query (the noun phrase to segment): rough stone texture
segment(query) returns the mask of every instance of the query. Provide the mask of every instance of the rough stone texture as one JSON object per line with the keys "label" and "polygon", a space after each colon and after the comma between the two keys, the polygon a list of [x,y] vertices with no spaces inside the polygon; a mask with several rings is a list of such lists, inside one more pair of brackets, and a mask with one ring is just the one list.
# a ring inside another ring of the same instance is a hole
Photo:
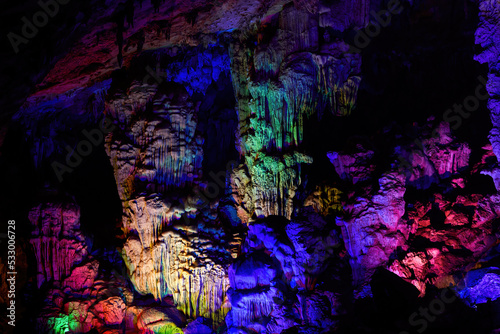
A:
{"label": "rough stone texture", "polygon": [[99,302],[93,307],[94,313],[99,318],[107,325],[117,325],[122,323],[126,306],[123,301],[120,297],[115,296]]}
{"label": "rough stone texture", "polygon": [[37,320],[39,332],[53,332],[58,333],[67,329],[76,333],[86,333],[93,329],[103,332],[112,329],[107,326],[123,326],[130,330],[137,330],[137,321],[125,322],[127,304],[133,303],[133,296],[123,276],[115,271],[108,275],[99,268],[99,261],[90,259],[87,264],[76,267],[68,278],[61,284],[62,288],[49,290],[46,295],[46,302],[42,311]]}
{"label": "rough stone texture", "polygon": [[359,148],[360,151],[353,154],[340,154],[337,152],[332,152],[328,153],[328,157],[334,166],[337,173],[342,179],[350,181],[354,184],[360,181],[366,180],[374,170],[375,166],[370,164],[368,160],[372,159],[374,152],[369,150],[365,150],[361,145]]}
{"label": "rough stone texture", "polygon": [[396,147],[396,153],[402,169],[406,177],[408,184],[421,189],[429,188],[433,184],[439,183],[440,179],[445,179],[457,174],[468,167],[470,151],[467,143],[461,143],[456,141],[451,133],[450,124],[446,122],[441,122],[435,129],[425,126],[421,128],[421,135],[414,142],[407,146],[403,147]]}
{"label": "rough stone texture", "polygon": [[[385,268],[416,287],[424,298],[428,291],[455,285],[461,298],[473,307],[498,298],[498,270],[494,262],[487,262],[497,241],[500,197],[485,187],[478,193],[470,187],[480,175],[489,175],[500,190],[499,156],[500,88],[498,55],[500,14],[498,1],[481,1],[476,41],[483,49],[475,59],[490,66],[487,87],[492,124],[488,145],[479,153],[474,139],[466,143],[448,123],[424,116],[420,121],[410,120],[413,133],[398,133],[394,124],[364,139],[371,145],[357,144],[354,138],[341,138],[333,131],[319,141],[307,126],[334,120],[358,134],[355,115],[362,80],[368,76],[360,60],[372,61],[384,71],[383,57],[368,49],[359,54],[348,45],[357,29],[365,27],[385,2],[355,1],[177,1],[173,4],[157,0],[150,2],[89,1],[96,15],[74,19],[89,27],[67,52],[61,56],[14,119],[24,128],[34,168],[42,175],[52,161],[64,161],[63,147],[79,145],[68,133],[106,115],[115,125],[104,144],[123,209],[120,251],[124,263],[112,252],[96,250],[89,256],[77,205],[48,200],[29,211],[32,233],[30,241],[37,261],[37,287],[47,287],[45,304],[38,318],[39,332],[82,332],[211,333],[215,331],[234,333],[280,333],[288,330],[303,333],[322,333],[340,329],[350,309],[345,300],[377,298],[370,293],[373,273]],[[380,45],[391,39],[382,35],[413,29],[414,20],[436,20],[441,4],[413,1],[404,3],[407,11],[382,33]],[[387,56],[389,63],[401,56],[398,50]],[[122,273],[109,272],[113,265],[124,267]],[[366,82],[364,94],[372,95],[370,84]],[[387,76],[392,88],[399,80]],[[371,102],[365,96],[364,109]]]}
{"label": "rough stone texture", "polygon": [[[202,196],[200,192],[208,187],[202,183],[201,165],[203,158],[202,146],[204,139],[196,132],[198,107],[193,104],[184,88],[177,84],[154,86],[152,93],[147,93],[151,86],[137,83],[130,87],[130,94],[117,96],[110,104],[110,115],[115,115],[122,131],[116,131],[107,138],[107,150],[114,168],[119,194],[123,202],[124,214],[123,222],[124,230],[128,237],[123,247],[123,254],[133,283],[137,291],[142,294],[151,293],[158,301],[167,295],[172,295],[178,308],[190,317],[204,316],[220,323],[227,311],[224,303],[228,282],[225,262],[229,255],[223,246],[212,247],[214,243],[219,244],[224,232],[211,231],[209,225],[198,219],[197,215],[201,210],[206,211],[211,199]],[[189,186],[196,188],[184,197],[159,195],[174,189],[182,189]],[[137,94],[143,94],[145,103],[136,105]],[[152,106],[152,112],[145,111],[148,98]]]}
{"label": "rough stone texture", "polygon": [[459,296],[470,305],[474,305],[485,303],[489,301],[493,301],[500,297],[499,290],[500,286],[499,275],[499,269],[495,267],[490,267],[486,269],[479,269],[468,272],[463,282],[459,288]]}
{"label": "rough stone texture", "polygon": [[[230,48],[232,76],[239,108],[239,134],[238,151],[245,156],[245,167],[241,167],[233,177],[237,183],[249,185],[243,188],[239,186],[237,203],[242,206],[240,218],[246,222],[244,211],[251,212],[255,210],[257,216],[280,215],[290,218],[293,211],[293,199],[297,188],[301,183],[299,170],[301,164],[312,163],[312,159],[299,150],[303,139],[303,124],[306,118],[316,116],[321,118],[324,113],[332,113],[336,115],[348,115],[355,104],[360,79],[357,75],[359,71],[360,59],[357,54],[343,53],[342,42],[324,45],[323,53],[319,53],[319,38],[317,30],[303,27],[317,25],[317,6],[310,7],[305,5],[294,8],[288,4],[281,12],[266,18],[262,31],[257,34],[257,48],[236,42],[231,44]],[[276,156],[273,151],[281,151],[287,149],[296,152]],[[267,29],[273,29],[273,33],[265,39],[260,38]],[[254,203],[248,204],[249,198]]]}
{"label": "rough stone texture", "polygon": [[38,267],[37,283],[39,288],[46,281],[56,280],[57,281],[61,280],[64,276],[68,276],[73,265],[79,263],[86,257],[88,252],[84,237],[80,230],[79,220],[80,216],[79,207],[75,204],[70,202],[68,203],[48,203],[40,204],[29,212],[29,219],[33,227],[32,234],[30,241],[37,259]]}
{"label": "rough stone texture", "polygon": [[479,17],[480,21],[478,28],[475,35],[475,42],[484,49],[476,55],[475,59],[481,63],[487,63],[490,69],[487,80],[486,89],[490,97],[488,101],[488,106],[493,127],[490,132],[489,138],[494,152],[497,158],[500,156],[500,149],[499,145],[500,131],[499,127],[500,121],[500,100],[499,96],[500,92],[500,78],[496,70],[499,65],[499,54],[498,45],[500,45],[500,39],[499,35],[500,29],[500,22],[498,18],[500,15],[500,4],[495,1],[481,1],[479,5],[480,11]]}
{"label": "rough stone texture", "polygon": [[305,212],[301,219],[291,222],[281,217],[271,216],[250,224],[247,238],[242,247],[243,252],[229,268],[229,275],[231,286],[228,293],[232,308],[226,319],[230,333],[243,333],[245,328],[250,328],[258,333],[279,332],[301,323],[317,330],[331,328],[336,322],[329,317],[337,314],[342,307],[333,292],[314,290],[317,278],[328,268],[329,262],[338,254],[339,236],[320,216],[311,210]]}
{"label": "rough stone texture", "polygon": [[89,288],[93,285],[98,273],[99,262],[95,260],[85,265],[77,267],[72,271],[70,276],[63,281],[63,286],[71,290],[76,291]]}
{"label": "rough stone texture", "polygon": [[[202,158],[202,147],[203,139],[195,135],[196,123],[196,111],[186,92],[180,85],[166,91],[156,90],[152,100],[153,108],[151,116],[133,121],[124,120],[123,127],[127,127],[124,140],[113,141],[110,148],[111,159],[117,162],[116,179],[121,188],[119,193],[122,200],[128,199],[135,189],[129,186],[142,182],[146,184],[146,189],[152,192],[161,192],[174,185],[181,187],[199,178]],[[112,105],[135,107],[136,96],[131,95],[111,102]],[[111,107],[110,115],[120,115],[119,118],[126,117],[130,120],[136,112],[145,110],[122,110]],[[137,88],[149,88],[141,86]],[[134,92],[134,86],[130,89]]]}
{"label": "rough stone texture", "polygon": [[211,328],[210,322],[206,319],[202,317],[198,317],[195,321],[190,322],[183,330],[183,334],[211,334],[214,332]]}
{"label": "rough stone texture", "polygon": [[[204,316],[221,322],[229,306],[225,294],[232,276],[235,290],[245,289],[253,268],[261,263],[239,259],[242,237],[238,230],[241,223],[249,223],[253,216],[263,218],[274,214],[292,219],[296,192],[301,185],[301,164],[312,164],[312,159],[301,151],[305,119],[327,113],[338,116],[349,116],[355,104],[359,83],[360,55],[345,52],[349,48],[345,42],[319,36],[319,26],[342,30],[351,25],[362,26],[367,22],[367,2],[358,3],[363,9],[352,12],[352,4],[261,2],[230,2],[222,4],[181,3],[155,14],[155,4],[135,4],[132,20],[122,21],[131,12],[121,4],[103,3],[98,14],[87,23],[92,27],[44,79],[22,109],[24,117],[41,108],[62,110],[67,107],[61,95],[50,101],[48,95],[66,93],[73,109],[85,109],[98,118],[103,108],[117,128],[106,137],[105,147],[114,170],[118,193],[123,204],[123,231],[126,237],[122,251],[134,287],[141,295],[150,293],[158,300],[171,294],[177,307],[189,317]],[[244,163],[237,162],[227,170],[230,186],[217,184],[219,195],[205,197],[210,186],[202,172],[205,139],[200,134],[200,104],[194,95],[205,94],[220,77],[230,77],[236,94],[239,121],[236,132],[237,148]],[[293,286],[312,287],[312,277],[325,270],[321,266],[317,268],[313,247],[307,239],[310,234],[325,245],[332,240],[319,237],[317,229],[309,231],[301,220],[290,224],[291,248],[267,244]],[[98,264],[92,262],[75,270],[64,282],[65,293],[81,297],[100,284],[97,280]],[[142,55],[146,63],[154,60],[155,65],[139,69],[145,77],[134,77],[125,88],[109,83],[97,85],[117,67],[134,68],[133,59]],[[96,320],[77,320],[87,326],[92,321],[107,325],[121,323],[122,304],[113,296],[98,302]],[[34,141],[37,165],[57,155],[58,142]],[[277,273],[273,271],[263,277],[255,273],[255,288],[262,286],[279,295],[278,290],[269,286]],[[228,278],[227,263],[232,256],[241,264]],[[285,258],[291,254],[294,246],[304,252],[292,263]],[[219,227],[224,218],[233,230],[231,239]],[[274,302],[268,293],[263,311],[266,315]],[[216,201],[226,193],[233,198],[223,205]],[[328,214],[330,205],[321,203],[315,208]],[[240,324],[249,315],[235,313],[235,321]],[[230,38],[227,49],[212,46]],[[254,236],[263,233],[256,224],[251,226]],[[288,320],[276,320],[274,325],[288,326]],[[315,251],[330,255],[327,246]],[[228,19],[233,11],[238,13],[238,19]],[[326,238],[337,238],[330,228]],[[192,37],[198,32],[204,32],[200,39]],[[79,90],[82,85],[93,87],[88,90]],[[176,45],[189,45],[188,51]],[[127,296],[122,296],[123,303],[129,303]],[[184,195],[172,194],[182,190]]]}
{"label": "rough stone texture", "polygon": [[148,308],[141,313],[138,319],[137,325],[138,329],[143,330],[157,332],[166,331],[172,333],[182,333],[182,330],[176,326],[182,326],[185,320],[182,317],[175,309],[159,308]]}
{"label": "rough stone texture", "polygon": [[352,201],[347,204],[346,208],[349,219],[340,219],[336,222],[342,229],[342,235],[351,259],[350,261],[353,272],[354,285],[361,291],[373,273],[374,269],[387,264],[390,256],[398,247],[403,247],[408,239],[410,230],[405,221],[401,219],[405,211],[405,202],[403,197],[405,192],[404,181],[404,176],[395,171],[382,176],[379,180],[380,189],[376,191],[365,189],[366,192],[352,197]]}
{"label": "rough stone texture", "polygon": [[419,289],[423,296],[427,283],[442,288],[457,284],[452,274],[464,269],[485,255],[495,243],[496,237],[494,231],[495,221],[500,213],[497,208],[498,196],[474,196],[468,197],[458,196],[455,203],[450,203],[437,194],[435,204],[429,203],[427,205],[417,204],[414,211],[409,211],[409,216],[414,222],[415,236],[425,239],[437,247],[418,248],[414,251],[407,253],[404,259],[394,261],[389,269],[409,281]]}
{"label": "rough stone texture", "polygon": [[238,205],[238,216],[243,221],[248,221],[248,213],[254,213],[259,217],[265,217],[271,215],[281,215],[290,218],[293,211],[293,199],[296,191],[301,182],[296,167],[302,163],[312,163],[311,158],[297,152],[292,155],[286,155],[282,158],[268,156],[264,155],[253,163],[249,172],[245,166],[241,166],[233,171],[232,178],[233,189],[238,189],[235,192],[235,200]]}
{"label": "rough stone texture", "polygon": [[[138,291],[144,294],[149,292],[159,299],[168,294],[172,294],[179,308],[188,316],[195,315],[215,316],[214,313],[220,310],[223,305],[224,299],[219,296],[224,295],[228,285],[227,275],[222,267],[209,258],[203,250],[210,247],[209,240],[201,240],[194,236],[187,238],[183,237],[179,231],[168,231],[163,233],[159,240],[154,247],[144,249],[138,240],[129,238],[124,246],[124,254],[131,272],[131,279]],[[193,246],[189,246],[192,241]]]}

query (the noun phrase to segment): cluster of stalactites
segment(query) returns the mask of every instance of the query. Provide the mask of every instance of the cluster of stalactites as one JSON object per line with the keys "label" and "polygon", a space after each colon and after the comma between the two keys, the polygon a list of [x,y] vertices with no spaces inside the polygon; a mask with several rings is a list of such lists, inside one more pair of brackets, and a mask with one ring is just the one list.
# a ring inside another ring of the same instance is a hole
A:
{"label": "cluster of stalactites", "polygon": [[[113,133],[107,144],[107,149],[115,169],[115,175],[122,200],[128,200],[133,193],[136,186],[140,184],[146,187],[149,192],[162,192],[174,188],[180,188],[190,185],[201,176],[201,171],[203,155],[203,139],[196,132],[197,124],[196,109],[182,90],[177,86],[173,87],[171,92],[156,92],[156,96],[152,97],[149,85],[135,86],[130,94],[117,97],[113,103],[109,105],[111,115],[124,124],[119,127],[124,129],[122,135]],[[145,103],[149,98],[152,102],[153,108],[152,113],[146,114],[140,108],[146,108]],[[133,99],[139,100],[138,105]]]}
{"label": "cluster of stalactites", "polygon": [[311,163],[313,159],[303,154],[295,152],[292,154],[286,154],[282,157],[268,156],[262,153],[258,154],[257,159],[252,162],[255,157],[249,156],[246,157],[247,163],[233,170],[231,174],[231,183],[230,187],[234,192],[236,200],[242,207],[238,212],[238,217],[247,223],[249,217],[247,213],[255,214],[259,217],[265,217],[271,215],[278,215],[290,218],[293,212],[293,201],[297,188],[301,184],[300,171],[301,164],[306,163]]}
{"label": "cluster of stalactites", "polygon": [[152,191],[161,192],[172,187],[183,187],[193,182],[200,174],[202,163],[202,148],[203,140],[195,134],[197,122],[191,103],[184,107],[169,106],[169,102],[164,100],[155,101],[154,111],[159,119],[148,121],[144,131],[135,134],[137,142],[144,148],[145,156],[144,162],[145,174],[148,184],[154,185]]}
{"label": "cluster of stalactites", "polygon": [[209,248],[215,251],[209,241],[200,239],[194,236],[188,237],[174,230],[170,230],[163,233],[153,247],[144,248],[138,239],[129,238],[124,246],[123,254],[131,275],[131,279],[138,292],[145,294],[151,293],[155,299],[160,300],[171,294],[178,309],[182,311],[186,316],[194,318],[201,316],[212,319],[214,323],[221,323],[228,311],[225,294],[229,284],[228,279],[223,266],[211,260],[205,250]]}
{"label": "cluster of stalactites", "polygon": [[304,120],[317,112],[320,118],[325,111],[341,116],[349,115],[354,107],[360,82],[360,77],[351,75],[350,58],[337,59],[331,56],[316,55],[306,52],[289,56],[282,65],[278,81],[268,80],[248,83],[248,88],[251,98],[248,107],[251,113],[250,124],[254,132],[247,137],[246,144],[246,151],[266,151],[276,149],[280,150],[290,147],[298,147],[303,139]]}
{"label": "cluster of stalactites", "polygon": [[[245,210],[250,216],[255,212],[259,218],[271,215],[280,215],[290,218],[293,211],[293,199],[297,188],[300,184],[300,169],[302,163],[312,163],[312,158],[293,159],[289,157],[299,154],[304,137],[304,127],[308,118],[315,117],[322,118],[325,113],[331,113],[337,116],[346,116],[350,114],[355,105],[360,80],[359,74],[360,58],[358,54],[340,53],[333,54],[313,52],[318,46],[314,36],[317,32],[301,34],[303,24],[312,18],[305,11],[294,16],[290,14],[295,11],[289,8],[280,17],[276,36],[272,37],[267,48],[257,44],[255,48],[236,43],[231,45],[230,51],[233,83],[238,103],[239,124],[238,149],[245,158],[245,165],[234,175],[239,181],[250,186],[245,186],[245,191],[238,190],[239,198],[252,199],[252,203],[245,202]],[[267,66],[271,58],[274,65]],[[281,156],[284,152],[294,152]]]}
{"label": "cluster of stalactites", "polygon": [[60,240],[54,237],[42,237],[30,239],[38,264],[37,285],[40,288],[43,283],[54,280],[55,281],[59,281],[63,278],[68,276],[75,261],[80,261],[87,256],[87,250],[81,242],[65,239]]}
{"label": "cluster of stalactites", "polygon": [[159,292],[162,297],[168,294],[172,294],[178,307],[186,316],[194,318],[200,316],[211,318],[217,323],[222,322],[228,309],[223,307],[226,291],[229,286],[227,276],[224,269],[221,265],[214,262],[201,250],[191,247],[185,242],[179,242],[179,236],[173,233],[164,233],[162,242],[153,250],[153,257],[155,265],[155,271],[161,273],[160,277],[165,280],[158,285],[163,285],[169,289]]}
{"label": "cluster of stalactites", "polygon": [[53,280],[59,281],[70,274],[73,265],[81,261],[87,256],[88,252],[84,237],[80,230],[80,213],[79,209],[76,205],[69,203],[62,204],[58,203],[39,204],[39,205],[30,210],[28,217],[33,227],[32,234],[30,241],[37,260],[37,284],[39,288],[45,282]]}

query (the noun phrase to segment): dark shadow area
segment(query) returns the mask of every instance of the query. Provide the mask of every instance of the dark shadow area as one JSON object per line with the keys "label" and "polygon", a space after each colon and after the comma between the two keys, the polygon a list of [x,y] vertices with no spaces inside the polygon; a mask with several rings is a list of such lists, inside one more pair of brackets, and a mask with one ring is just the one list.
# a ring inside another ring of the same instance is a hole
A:
{"label": "dark shadow area", "polygon": [[[460,140],[468,142],[472,150],[470,166],[479,161],[482,154],[480,148],[488,143],[487,135],[491,126],[485,100],[467,117],[458,120],[455,112],[445,114],[448,110],[464,103],[464,99],[470,95],[474,96],[477,87],[482,84],[478,76],[486,77],[488,69],[473,59],[475,52],[474,33],[478,23],[478,9],[476,4],[465,2],[461,8],[456,1],[447,1],[433,7],[431,0],[417,2],[412,8],[406,7],[401,14],[392,16],[391,25],[381,29],[379,34],[370,39],[366,47],[361,49],[362,63],[361,75],[362,79],[355,110],[348,117],[335,117],[326,109],[321,119],[313,116],[305,121],[303,142],[306,152],[313,157],[314,163],[303,168],[313,185],[317,179],[334,179],[334,170],[326,155],[326,151],[344,151],[351,137],[364,137],[376,154],[377,175],[389,169],[392,162],[395,146],[416,139],[419,134],[414,125],[426,123],[429,117],[434,116],[433,126],[442,121],[448,121],[453,128],[452,133]],[[354,39],[355,31],[347,31],[339,35]],[[482,192],[489,191],[489,184]]]}
{"label": "dark shadow area", "polygon": [[111,164],[109,158],[105,152],[103,145],[95,147],[91,155],[84,157],[82,162],[72,173],[68,174],[63,183],[63,187],[68,193],[73,194],[80,208],[81,230],[94,240],[93,248],[104,248],[113,249],[121,244],[117,236],[120,234],[122,210],[121,202],[118,196],[117,188]]}
{"label": "dark shadow area", "polygon": [[238,120],[238,116],[235,109],[236,105],[235,95],[229,72],[224,72],[220,74],[217,82],[213,81],[206,91],[204,95],[196,94],[193,96],[193,100],[200,103],[199,107],[197,131],[201,133],[205,139],[203,146],[203,150],[204,156],[202,165],[205,178],[209,177],[211,172],[216,173],[223,171],[227,171],[227,165],[229,161],[239,162],[239,156],[235,146],[236,140],[235,135],[237,130]]}

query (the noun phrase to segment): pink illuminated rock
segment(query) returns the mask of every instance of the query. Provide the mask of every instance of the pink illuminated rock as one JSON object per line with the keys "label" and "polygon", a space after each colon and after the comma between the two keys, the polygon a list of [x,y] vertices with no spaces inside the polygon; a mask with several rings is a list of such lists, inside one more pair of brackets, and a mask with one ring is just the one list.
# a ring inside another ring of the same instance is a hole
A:
{"label": "pink illuminated rock", "polygon": [[426,284],[431,284],[441,288],[457,283],[451,275],[460,270],[467,270],[473,263],[486,254],[495,243],[496,238],[493,234],[493,222],[500,216],[497,208],[498,196],[483,196],[479,195],[457,196],[455,203],[444,199],[442,195],[436,194],[434,205],[430,203],[424,204],[418,203],[414,206],[414,210],[409,211],[409,216],[415,223],[414,231],[415,235],[435,245],[443,245],[439,248],[433,247],[426,248],[419,251],[407,253],[403,260],[395,260],[390,266],[390,270],[413,284],[424,294],[426,290]]}
{"label": "pink illuminated rock", "polygon": [[120,297],[110,297],[109,299],[103,300],[99,302],[93,306],[93,313],[99,318],[107,325],[114,325],[121,324],[124,318],[125,311],[126,307],[123,301]]}
{"label": "pink illuminated rock", "polygon": [[338,219],[337,224],[341,226],[346,249],[351,257],[350,263],[353,271],[353,278],[355,286],[361,291],[361,287],[367,284],[375,269],[380,266],[388,265],[390,255],[399,247],[404,247],[410,234],[410,228],[402,218],[405,210],[404,192],[405,194],[404,176],[396,172],[383,175],[379,180],[380,188],[377,192],[369,192],[361,194],[346,205],[347,219]]}
{"label": "pink illuminated rock", "polygon": [[[377,269],[386,268],[413,285],[424,295],[428,286],[443,288],[457,283],[455,278],[474,267],[497,243],[500,197],[487,191],[477,195],[470,190],[478,173],[491,176],[498,191],[500,187],[500,169],[494,155],[500,154],[500,82],[496,44],[500,7],[492,1],[481,1],[479,43],[488,49],[476,58],[490,64],[487,89],[491,96],[489,107],[492,111],[491,145],[472,171],[469,164],[478,160],[475,143],[458,141],[448,123],[428,119],[423,125],[411,124],[412,133],[402,133],[390,138],[392,127],[382,135],[371,127],[366,138],[370,145],[341,146],[372,124],[357,124],[364,114],[355,115],[361,78],[370,80],[360,62],[366,58],[346,44],[352,33],[367,25],[379,3],[362,0],[309,1],[299,0],[160,1],[129,1],[136,11],[126,29],[115,21],[124,4],[105,0],[85,25],[85,30],[66,53],[61,55],[26,102],[26,110],[37,110],[42,121],[52,113],[75,119],[107,115],[117,127],[103,139],[122,208],[121,225],[123,233],[118,252],[124,259],[123,273],[116,275],[117,258],[88,246],[80,224],[80,210],[74,201],[41,203],[28,212],[32,231],[30,241],[37,264],[37,285],[49,294],[39,320],[47,325],[39,332],[104,333],[128,332],[205,334],[222,331],[225,320],[228,333],[280,333],[296,326],[296,332],[323,333],[339,330],[347,307],[342,298],[350,299],[370,296],[370,280]],[[487,275],[476,285],[469,286],[470,297],[482,302],[498,292],[487,285],[498,285],[498,276]],[[33,158],[36,166],[58,149],[41,134],[33,146],[41,147]],[[332,119],[348,129],[316,137],[315,129],[305,129],[310,124],[327,125]],[[209,179],[211,162],[224,163],[227,157],[236,160],[223,167],[222,178],[214,183]],[[392,34],[416,17],[412,13],[394,20],[387,33]],[[213,136],[228,144],[219,150],[232,153],[213,154]],[[341,272],[347,267],[347,288],[341,285]],[[77,95],[77,91],[99,86],[92,94]],[[49,98],[64,106],[52,112]],[[372,108],[366,94],[360,108]],[[59,136],[58,128],[49,128],[52,137]],[[217,115],[216,104],[228,112]],[[404,63],[413,72],[414,60]],[[226,87],[220,83],[223,77],[230,83]],[[153,299],[156,306],[142,304]],[[418,6],[406,1],[412,11]],[[65,325],[56,330],[58,320]]]}
{"label": "pink illuminated rock", "polygon": [[125,323],[125,327],[130,330],[138,330],[137,326],[139,317],[146,307],[138,306],[128,306],[125,311],[124,321]]}
{"label": "pink illuminated rock", "polygon": [[73,270],[70,276],[64,280],[63,285],[64,287],[68,287],[72,290],[80,290],[84,289],[89,288],[93,285],[94,281],[98,274],[99,262],[95,260],[85,265],[77,267]]}
{"label": "pink illuminated rock", "polygon": [[100,332],[99,334],[121,334],[122,332],[123,331],[119,329],[115,329],[103,328]]}

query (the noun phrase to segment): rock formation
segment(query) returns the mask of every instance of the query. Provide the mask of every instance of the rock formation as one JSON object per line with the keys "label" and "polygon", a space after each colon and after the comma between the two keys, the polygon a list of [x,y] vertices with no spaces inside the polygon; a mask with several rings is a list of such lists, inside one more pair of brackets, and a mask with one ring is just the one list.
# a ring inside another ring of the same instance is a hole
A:
{"label": "rock formation", "polygon": [[[92,0],[82,4],[57,5],[58,14],[50,15],[62,28],[46,27],[55,39],[68,31],[59,43],[47,42],[51,53],[39,61],[44,70],[28,67],[23,75],[31,79],[3,91],[14,99],[7,104],[9,127],[0,117],[0,172],[7,188],[0,202],[19,225],[18,254],[26,260],[18,294],[20,331],[44,333],[404,333],[425,331],[491,333],[500,329],[495,301],[499,298],[500,144],[500,4],[496,1],[308,1],[128,1]],[[17,51],[20,60],[30,59],[37,42],[35,36]],[[434,311],[442,303],[443,309],[417,327],[424,306]],[[5,271],[7,260],[1,255],[0,268]],[[0,304],[10,305],[2,294]]]}

